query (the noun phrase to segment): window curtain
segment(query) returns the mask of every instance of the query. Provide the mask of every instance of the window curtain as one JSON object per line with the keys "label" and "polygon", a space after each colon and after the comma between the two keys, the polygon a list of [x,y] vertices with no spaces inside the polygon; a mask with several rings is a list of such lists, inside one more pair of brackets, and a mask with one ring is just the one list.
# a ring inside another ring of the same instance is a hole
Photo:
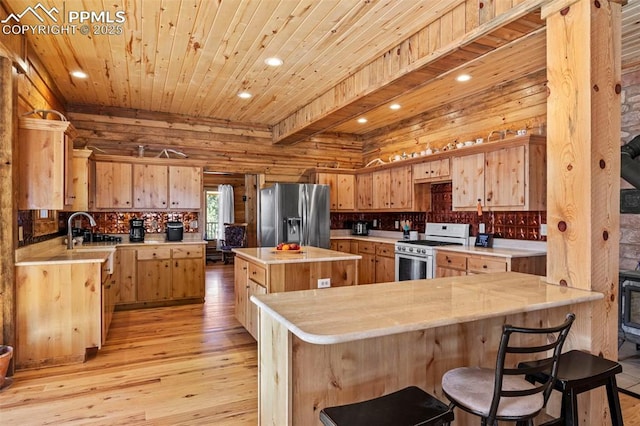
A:
{"label": "window curtain", "polygon": [[222,185],[219,185],[218,189],[219,195],[219,205],[218,228],[218,234],[217,238],[220,240],[224,240],[225,223],[232,223],[235,221],[234,217],[234,195],[233,186],[226,184]]}

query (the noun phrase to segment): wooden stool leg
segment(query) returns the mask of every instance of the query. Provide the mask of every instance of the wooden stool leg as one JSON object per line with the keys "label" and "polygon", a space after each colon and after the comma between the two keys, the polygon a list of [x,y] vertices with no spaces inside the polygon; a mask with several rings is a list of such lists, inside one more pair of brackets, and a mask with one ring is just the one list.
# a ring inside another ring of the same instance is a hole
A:
{"label": "wooden stool leg", "polygon": [[607,396],[609,404],[610,414],[612,422],[612,426],[623,426],[623,423],[621,409],[618,393],[616,380],[615,375],[612,375],[606,384]]}

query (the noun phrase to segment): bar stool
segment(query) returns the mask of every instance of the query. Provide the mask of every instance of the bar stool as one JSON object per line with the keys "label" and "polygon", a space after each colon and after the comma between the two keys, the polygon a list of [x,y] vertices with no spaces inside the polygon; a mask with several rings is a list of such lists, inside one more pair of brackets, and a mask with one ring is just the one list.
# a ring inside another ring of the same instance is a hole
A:
{"label": "bar stool", "polygon": [[438,399],[419,388],[414,386],[410,386],[395,392],[372,399],[346,405],[324,408],[320,413],[320,421],[326,426],[419,426],[447,426],[453,421],[454,417],[452,410]]}
{"label": "bar stool", "polygon": [[[622,426],[623,422],[615,375],[623,371],[620,363],[577,350],[571,350],[560,356],[557,378],[554,388],[562,393],[561,423],[567,426],[578,425],[578,418],[577,395],[602,386],[606,386],[608,402],[613,426]],[[545,380],[546,375],[542,373],[527,375],[527,380],[533,383]],[[539,361],[519,363],[519,367],[525,368],[535,366]]]}

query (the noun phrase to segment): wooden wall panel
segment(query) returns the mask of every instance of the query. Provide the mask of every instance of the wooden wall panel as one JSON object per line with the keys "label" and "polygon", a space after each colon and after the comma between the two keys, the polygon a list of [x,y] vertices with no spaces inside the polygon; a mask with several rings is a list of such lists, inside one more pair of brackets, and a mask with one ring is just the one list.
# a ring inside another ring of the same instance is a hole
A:
{"label": "wooden wall panel", "polygon": [[241,174],[265,174],[268,181],[302,181],[307,169],[319,167],[359,168],[362,164],[362,143],[351,136],[333,135],[318,137],[290,147],[272,146],[269,129],[257,126],[253,127],[231,123],[158,113],[127,110],[105,109],[87,107],[80,110],[76,108],[69,113],[69,117],[78,131],[78,137],[75,141],[76,147],[97,148],[109,154],[131,156],[136,156],[139,145],[145,146],[145,155],[156,156],[163,148],[170,148],[184,152],[193,160],[199,161],[207,170]]}
{"label": "wooden wall panel", "polygon": [[[542,71],[527,76],[477,95],[428,112],[410,120],[374,133],[365,141],[362,161],[366,164],[377,157],[387,162],[391,155],[423,151],[428,146],[434,149],[441,149],[449,143],[457,140],[463,142],[481,137],[486,140],[491,130],[509,130],[525,129],[534,134],[544,133],[546,118],[546,72]],[[492,140],[499,137],[493,135]]]}

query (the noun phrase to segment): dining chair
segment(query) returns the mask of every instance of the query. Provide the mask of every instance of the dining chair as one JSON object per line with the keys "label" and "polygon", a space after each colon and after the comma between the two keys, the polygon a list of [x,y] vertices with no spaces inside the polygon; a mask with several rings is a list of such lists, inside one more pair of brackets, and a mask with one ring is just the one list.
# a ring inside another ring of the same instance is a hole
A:
{"label": "dining chair", "polygon": [[[533,420],[545,407],[552,391],[557,377],[559,361],[563,345],[575,318],[575,314],[569,313],[562,324],[556,326],[543,328],[528,328],[509,325],[504,325],[498,351],[495,368],[469,367],[460,367],[448,371],[443,375],[442,382],[443,393],[451,402],[452,406],[481,417],[481,425],[497,425],[499,421],[515,421],[517,425],[533,426]],[[519,365],[511,358],[536,354],[548,355],[552,351],[552,356],[533,365]],[[526,376],[545,371],[547,377],[539,384],[533,384],[526,380]]]}

